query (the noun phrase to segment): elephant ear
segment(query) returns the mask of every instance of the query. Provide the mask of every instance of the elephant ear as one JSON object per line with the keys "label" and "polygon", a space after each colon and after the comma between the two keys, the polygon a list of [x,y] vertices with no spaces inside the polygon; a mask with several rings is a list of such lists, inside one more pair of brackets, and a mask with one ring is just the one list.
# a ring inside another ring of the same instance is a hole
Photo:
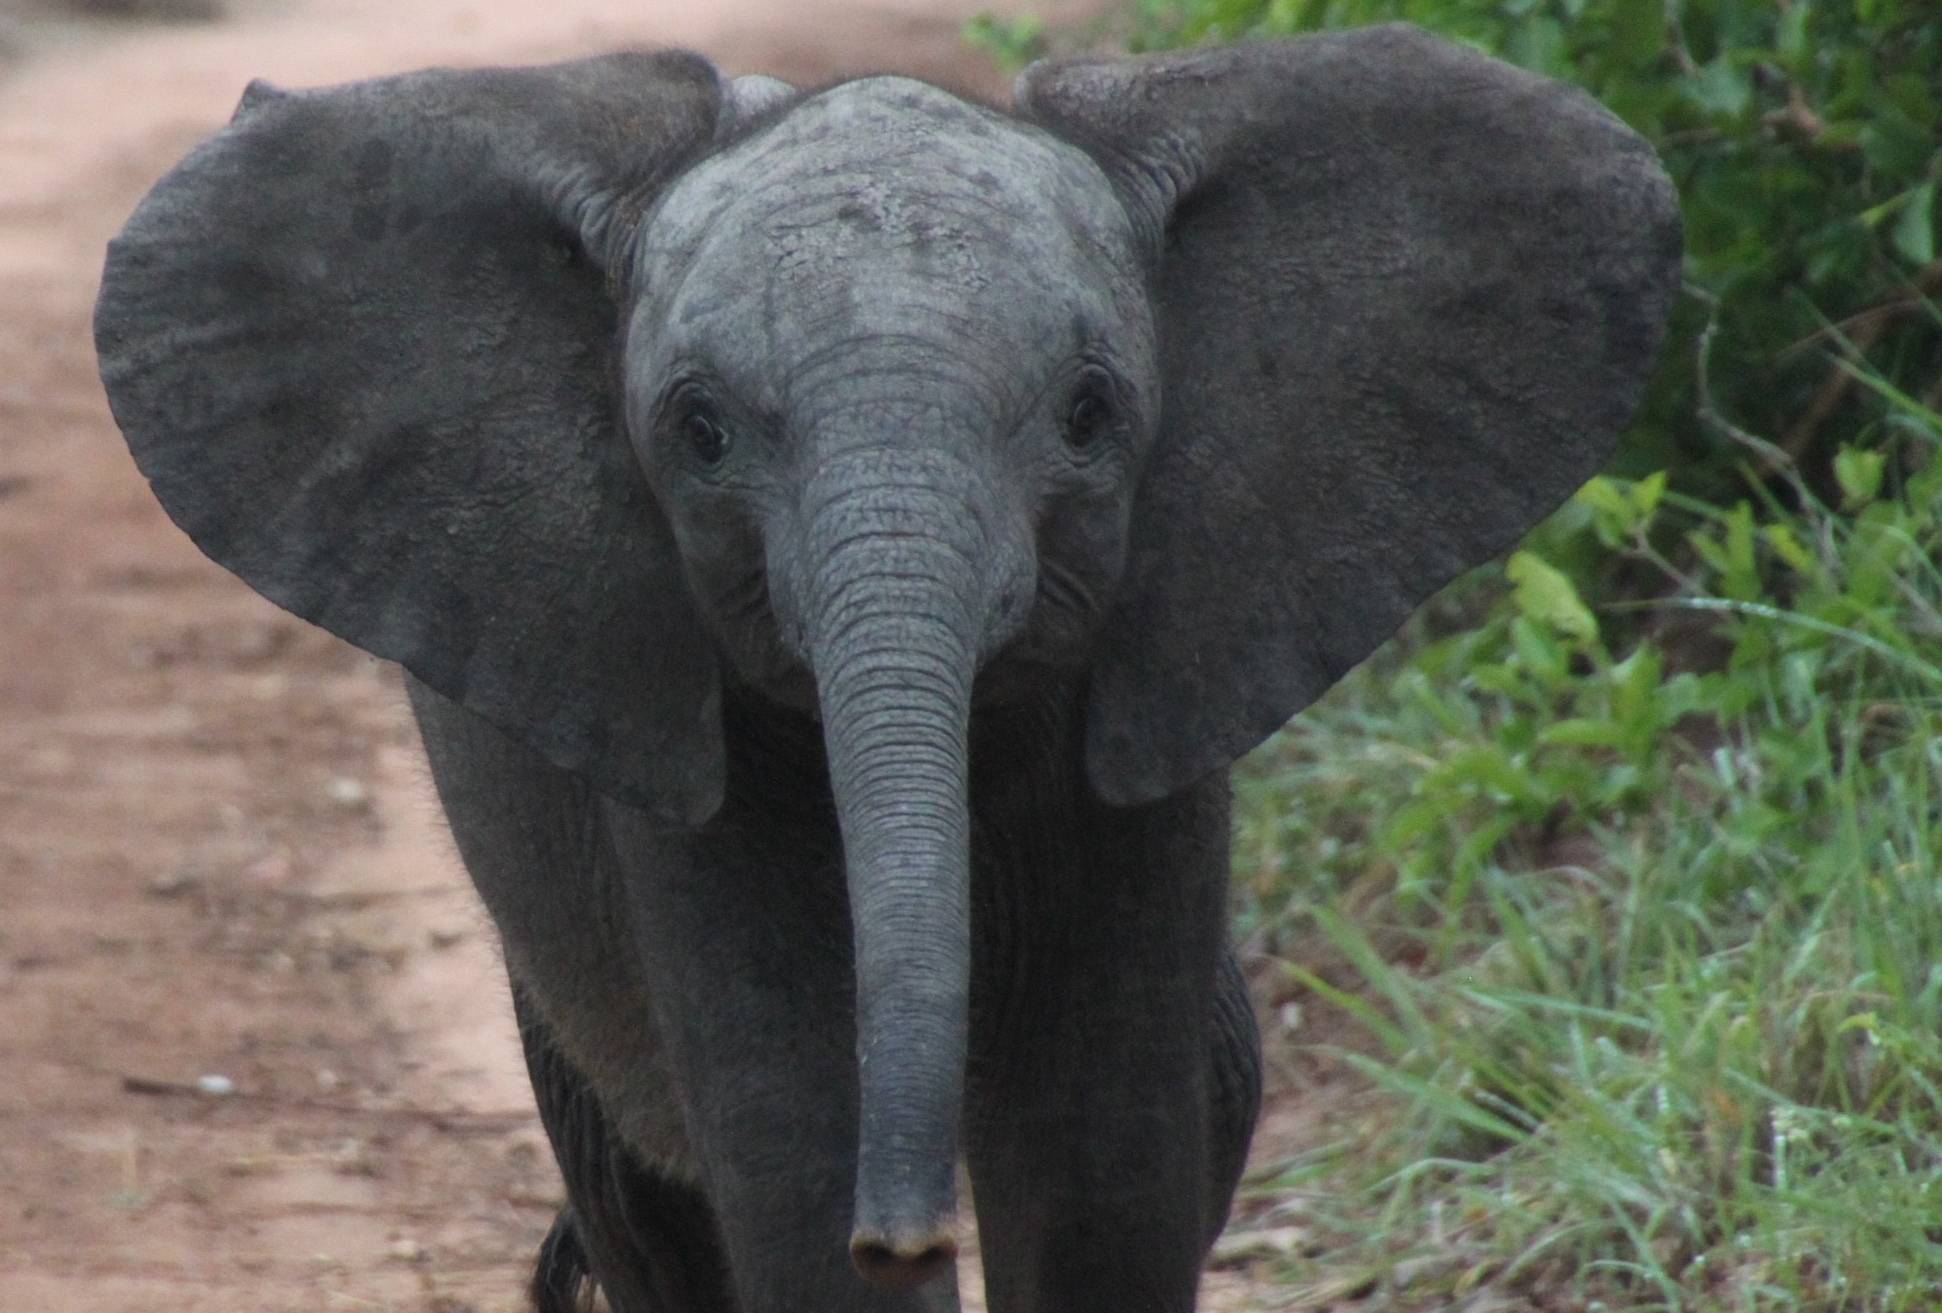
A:
{"label": "elephant ear", "polygon": [[1500,552],[1599,468],[1635,408],[1677,286],[1681,241],[1674,194],[1649,146],[1586,96],[1400,25],[1335,35],[1128,60],[1039,63],[1020,77],[1020,112],[1094,154],[1153,248],[1153,288],[1163,375],[1161,431],[1137,496],[1128,567],[1095,664],[1087,731],[1088,770],[1099,795],[1121,805],[1160,797],[1239,757],[1364,658],[1425,598],[1463,570]]}
{"label": "elephant ear", "polygon": [[101,371],[115,416],[163,506],[206,553],[279,605],[406,669],[606,792],[683,822],[703,820],[718,804],[724,776],[716,661],[692,607],[670,534],[633,460],[619,420],[617,287],[631,236],[662,183],[712,138],[724,96],[714,69],[695,55],[624,54],[536,69],[438,70],[294,94],[255,84],[231,123],[155,186],[109,249],[94,323]]}

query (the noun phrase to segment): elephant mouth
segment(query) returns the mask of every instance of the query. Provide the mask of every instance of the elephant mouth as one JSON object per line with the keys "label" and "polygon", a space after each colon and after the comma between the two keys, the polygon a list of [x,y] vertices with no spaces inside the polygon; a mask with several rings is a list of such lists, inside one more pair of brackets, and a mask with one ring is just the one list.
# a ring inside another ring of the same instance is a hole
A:
{"label": "elephant mouth", "polygon": [[972,701],[974,711],[1013,709],[1045,698],[1047,691],[1081,675],[1085,668],[1084,653],[1055,651],[1033,641],[1029,631],[999,651],[979,669],[973,686]]}
{"label": "elephant mouth", "polygon": [[750,669],[741,663],[728,663],[727,677],[730,683],[763,699],[815,720],[820,720],[819,695],[814,673],[805,663],[787,654],[779,654],[773,661],[765,662],[759,669]]}

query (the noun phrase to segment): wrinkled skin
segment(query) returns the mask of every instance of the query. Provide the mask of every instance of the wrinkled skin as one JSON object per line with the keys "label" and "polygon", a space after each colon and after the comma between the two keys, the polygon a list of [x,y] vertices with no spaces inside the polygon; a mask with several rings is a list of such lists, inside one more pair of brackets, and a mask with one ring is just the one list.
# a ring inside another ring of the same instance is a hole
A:
{"label": "wrinkled skin", "polygon": [[1635,403],[1677,277],[1677,215],[1649,149],[1577,95],[1399,28],[1338,38],[1029,70],[1011,116],[893,77],[802,95],[767,78],[726,83],[691,55],[621,56],[541,69],[426,73],[308,94],[253,87],[232,125],[158,185],[110,252],[96,330],[110,402],[161,501],[208,552],[279,603],[404,666],[435,778],[466,865],[501,932],[529,1067],[570,1200],[542,1251],[533,1290],[546,1313],[573,1309],[591,1281],[617,1312],[953,1309],[957,1164],[969,1167],[994,1311],[1190,1310],[1201,1262],[1225,1218],[1259,1106],[1259,1038],[1224,936],[1228,764],[1372,649],[1431,589],[1504,546],[1594,470]]}

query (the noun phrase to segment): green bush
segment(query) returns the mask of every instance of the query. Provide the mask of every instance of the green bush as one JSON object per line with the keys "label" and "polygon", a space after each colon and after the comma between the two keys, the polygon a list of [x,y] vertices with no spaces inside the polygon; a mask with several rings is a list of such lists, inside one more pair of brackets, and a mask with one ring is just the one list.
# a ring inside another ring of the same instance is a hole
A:
{"label": "green bush", "polygon": [[[1104,34],[1133,50],[1405,20],[1587,89],[1654,142],[1680,189],[1687,229],[1689,285],[1698,293],[1683,306],[1650,397],[1620,458],[1619,473],[1671,469],[1675,486],[1723,501],[1744,494],[1744,478],[1771,479],[1771,461],[1735,436],[1763,434],[1825,495],[1835,488],[1830,460],[1841,448],[1882,444],[1887,414],[1835,361],[1843,340],[1861,348],[1880,375],[1934,407],[1942,393],[1942,321],[1923,297],[1942,288],[1936,191],[1942,172],[1942,6],[1931,0],[1386,0],[1137,0]],[[979,31],[985,48],[1013,63],[1040,53],[1048,43],[1041,29],[983,19]],[[1710,379],[1696,370],[1700,335],[1712,324]]]}

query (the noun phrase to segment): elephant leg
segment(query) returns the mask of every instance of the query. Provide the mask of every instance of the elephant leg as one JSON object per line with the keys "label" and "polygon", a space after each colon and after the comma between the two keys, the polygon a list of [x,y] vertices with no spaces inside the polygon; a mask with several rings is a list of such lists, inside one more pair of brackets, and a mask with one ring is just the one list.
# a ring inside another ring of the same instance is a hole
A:
{"label": "elephant leg", "polygon": [[1218,1157],[1211,1126],[1210,1074],[1205,1042],[1189,1051],[1159,1030],[1093,1014],[1080,1025],[1047,1027],[1047,1042],[1033,1054],[1014,1054],[1005,1077],[982,1076],[974,1085],[975,1125],[967,1147],[982,1249],[988,1306],[993,1313],[1189,1313],[1215,1213],[1211,1165]]}
{"label": "elephant leg", "polygon": [[[1198,796],[1107,815],[1081,814],[1062,827],[1059,855],[1040,847],[1029,870],[992,871],[977,910],[1002,944],[975,994],[973,1065],[966,1141],[992,1313],[1189,1313],[1205,1255],[1226,1216],[1258,1107],[1258,1059],[1251,1014],[1225,947],[1225,790],[1209,787]],[[1063,871],[1042,863],[1063,856]]]}
{"label": "elephant leg", "polygon": [[1210,1057],[1210,1150],[1208,1180],[1210,1202],[1215,1205],[1206,1242],[1211,1246],[1225,1223],[1229,1206],[1242,1177],[1262,1101],[1262,1060],[1260,1035],[1247,985],[1232,951],[1223,952],[1216,986]]}
{"label": "elephant leg", "polygon": [[563,1175],[569,1200],[542,1245],[531,1287],[537,1313],[581,1313],[589,1284],[600,1288],[612,1313],[733,1313],[726,1263],[708,1203],[695,1187],[648,1168],[614,1133],[592,1088],[556,1047],[544,1023],[515,982],[512,995],[526,1059],[541,1116]]}
{"label": "elephant leg", "polygon": [[610,814],[616,848],[630,868],[631,911],[659,1027],[682,1092],[688,1140],[727,1251],[739,1313],[954,1313],[958,1306],[952,1273],[915,1290],[889,1291],[867,1284],[854,1272],[849,1253],[856,1176],[858,1084],[848,902],[833,837],[811,825],[786,829],[732,791],[715,831],[693,840],[660,832],[617,810]]}

